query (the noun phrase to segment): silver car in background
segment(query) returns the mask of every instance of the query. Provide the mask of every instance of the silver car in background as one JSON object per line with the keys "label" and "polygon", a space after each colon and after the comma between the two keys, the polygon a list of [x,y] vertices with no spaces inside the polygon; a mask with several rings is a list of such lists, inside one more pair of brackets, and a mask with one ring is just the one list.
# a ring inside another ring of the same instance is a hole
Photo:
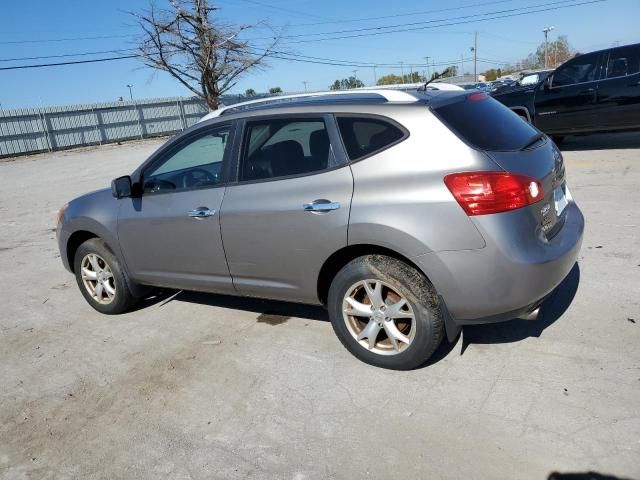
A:
{"label": "silver car in background", "polygon": [[64,266],[75,274],[81,293],[93,308],[108,315],[125,312],[155,286],[326,305],[337,337],[352,354],[370,364],[393,369],[413,369],[425,363],[445,337],[454,340],[461,326],[508,320],[535,310],[573,268],[581,245],[584,220],[567,187],[562,155],[550,139],[483,92],[429,91],[422,93],[375,90],[299,96],[235,105],[215,112],[167,142],[130,175],[113,180],[112,187],[71,200],[58,214],[57,238]]}

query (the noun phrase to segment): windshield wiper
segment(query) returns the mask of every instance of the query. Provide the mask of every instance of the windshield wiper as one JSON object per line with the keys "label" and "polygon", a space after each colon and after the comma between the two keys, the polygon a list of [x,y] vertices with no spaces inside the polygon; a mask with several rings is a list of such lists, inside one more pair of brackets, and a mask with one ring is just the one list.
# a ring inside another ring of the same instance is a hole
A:
{"label": "windshield wiper", "polygon": [[523,146],[520,150],[525,150],[543,138],[544,138],[544,134],[542,132],[538,132],[529,140],[527,144]]}

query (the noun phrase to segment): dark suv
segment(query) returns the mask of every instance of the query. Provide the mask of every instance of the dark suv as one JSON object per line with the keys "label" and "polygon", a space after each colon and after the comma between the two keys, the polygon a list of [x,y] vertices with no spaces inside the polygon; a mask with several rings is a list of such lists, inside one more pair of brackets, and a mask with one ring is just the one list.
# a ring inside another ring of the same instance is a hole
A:
{"label": "dark suv", "polygon": [[552,134],[557,141],[565,134],[640,129],[640,44],[612,48],[578,56],[561,65],[544,80],[536,84],[524,86],[504,93],[497,92],[493,94],[494,98],[507,106],[545,133]]}

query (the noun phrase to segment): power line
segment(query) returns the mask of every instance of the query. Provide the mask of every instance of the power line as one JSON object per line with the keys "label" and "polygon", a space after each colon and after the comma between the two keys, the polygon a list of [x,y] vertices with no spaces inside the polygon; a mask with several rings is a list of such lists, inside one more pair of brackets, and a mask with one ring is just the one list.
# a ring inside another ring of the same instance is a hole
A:
{"label": "power line", "polygon": [[421,15],[431,13],[439,13],[441,12],[458,10],[503,3],[508,3],[513,0],[494,0],[487,2],[481,2],[473,4],[468,4],[456,7],[452,7],[440,9],[436,9],[388,15],[372,17],[357,18],[311,23],[292,25],[293,28],[330,24],[351,23],[361,22],[375,20],[382,20],[392,18],[394,18]]}
{"label": "power line", "polygon": [[54,63],[25,65],[5,67],[0,67],[0,71],[11,70],[37,68],[59,66],[103,62],[111,61],[134,58],[140,57],[140,55],[126,55],[128,56],[123,56],[104,58],[73,61]]}
{"label": "power line", "polygon": [[103,39],[123,38],[130,37],[134,37],[138,35],[134,34],[128,34],[126,35],[107,35],[99,36],[77,37],[64,38],[44,39],[40,39],[36,40],[32,39],[26,40],[22,40],[0,41],[0,44],[15,44],[38,43],[63,42],[72,41]]}
{"label": "power line", "polygon": [[[381,66],[388,68],[400,68],[401,64],[383,64],[356,62],[343,60],[329,59],[319,60],[312,57],[304,58],[304,56],[294,56],[294,54],[287,54],[283,52],[275,52],[265,55],[268,57],[289,61],[316,64],[336,66],[359,67],[365,67],[372,68]],[[113,61],[126,59],[139,58],[143,56],[140,54],[127,55],[95,59],[80,60],[63,62],[24,65],[4,67],[0,67],[0,71],[50,67]],[[432,66],[440,66],[453,64],[458,60],[434,63],[431,63]],[[256,55],[263,54],[264,52],[259,53],[248,51],[248,53]],[[426,66],[421,64],[414,64],[417,66]]]}
{"label": "power line", "polygon": [[[370,36],[383,35],[394,33],[401,33],[438,28],[446,26],[450,26],[466,24],[520,16],[543,12],[592,4],[605,2],[610,0],[591,0],[567,5],[562,5],[534,10],[494,16],[486,18],[481,18],[455,22],[443,23],[438,25],[424,26],[392,30],[379,31],[375,31],[350,35],[346,35],[322,38],[318,38],[286,42],[291,44],[300,43],[306,43],[331,40],[337,40]],[[386,29],[392,27],[374,27],[378,30]],[[308,34],[304,37],[307,37],[314,34]],[[422,24],[430,22],[418,22]]]}
{"label": "power line", "polygon": [[23,57],[10,58],[4,59],[0,59],[0,62],[25,61],[23,60],[36,60],[56,58],[61,58],[81,56],[98,55],[106,54],[111,53],[120,53],[133,52],[137,50],[135,47],[130,49],[107,50],[101,51],[87,52],[64,54],[43,56]]}
{"label": "power line", "polygon": [[[315,42],[321,40],[335,40],[347,38],[352,38],[370,35],[379,35],[389,33],[395,33],[434,28],[445,26],[458,25],[501,18],[513,17],[552,10],[555,10],[608,1],[609,0],[592,0],[588,1],[572,0],[561,0],[552,2],[542,3],[525,7],[511,8],[509,9],[483,13],[478,13],[434,20],[428,20],[417,22],[401,23],[393,25],[382,25],[375,27],[356,28],[329,32],[308,33],[292,35],[284,35],[280,38],[286,39],[291,38],[299,38],[303,37],[308,40],[288,43],[300,43]],[[355,34],[326,38],[317,38],[309,39],[310,36],[335,35],[350,34]],[[468,21],[453,22],[455,20],[464,20],[466,19],[473,19]],[[474,18],[477,17],[485,17],[490,15],[494,16],[492,18]],[[549,7],[536,10],[530,10],[539,7]],[[366,34],[360,34],[360,32],[371,32]],[[429,25],[435,23],[439,23],[440,25]],[[452,22],[452,23],[441,24],[443,22]],[[500,14],[508,14],[506,15],[495,16]]]}

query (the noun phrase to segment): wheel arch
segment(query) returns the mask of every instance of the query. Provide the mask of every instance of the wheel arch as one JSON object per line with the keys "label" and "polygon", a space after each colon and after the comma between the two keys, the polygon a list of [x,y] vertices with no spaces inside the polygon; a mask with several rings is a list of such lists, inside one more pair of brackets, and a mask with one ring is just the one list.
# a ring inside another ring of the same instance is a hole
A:
{"label": "wheel arch", "polygon": [[75,254],[81,244],[93,238],[101,238],[93,232],[86,230],[79,230],[72,233],[67,242],[66,247],[66,255],[69,267],[72,273],[75,273],[75,269],[74,260]]}
{"label": "wheel arch", "polygon": [[324,263],[319,273],[317,283],[317,292],[318,298],[323,305],[327,304],[328,293],[332,281],[336,274],[348,263],[354,259],[366,255],[385,255],[402,261],[423,274],[427,276],[419,267],[406,256],[392,249],[373,244],[357,244],[353,245],[349,245],[333,253]]}
{"label": "wheel arch", "polygon": [[531,113],[530,113],[528,108],[524,106],[512,106],[514,107],[509,107],[511,110],[519,116],[525,118],[528,123],[533,124],[532,121]]}
{"label": "wheel arch", "polygon": [[[318,298],[323,305],[327,306],[328,294],[331,283],[336,274],[348,263],[354,259],[364,255],[385,255],[400,260],[413,268],[422,274],[433,286],[433,282],[427,273],[414,262],[404,255],[392,249],[373,244],[356,244],[347,246],[333,253],[324,263],[318,276],[317,287],[317,292]],[[460,332],[460,326],[457,325],[449,313],[444,298],[438,293],[441,304],[441,309],[445,325],[446,335],[450,343],[453,342]]]}

